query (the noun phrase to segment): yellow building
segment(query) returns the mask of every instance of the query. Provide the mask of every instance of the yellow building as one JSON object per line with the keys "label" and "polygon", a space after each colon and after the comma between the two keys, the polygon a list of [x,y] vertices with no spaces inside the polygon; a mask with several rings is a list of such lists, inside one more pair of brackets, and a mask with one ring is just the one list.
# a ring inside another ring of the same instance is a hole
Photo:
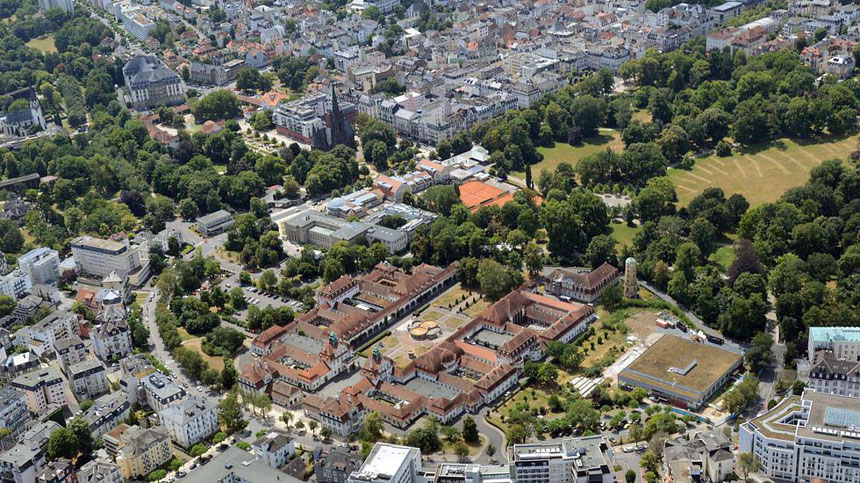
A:
{"label": "yellow building", "polygon": [[105,448],[110,455],[114,456],[119,467],[123,480],[127,481],[136,477],[145,476],[170,460],[173,454],[169,435],[160,427],[148,429],[121,424],[104,435],[103,439]]}

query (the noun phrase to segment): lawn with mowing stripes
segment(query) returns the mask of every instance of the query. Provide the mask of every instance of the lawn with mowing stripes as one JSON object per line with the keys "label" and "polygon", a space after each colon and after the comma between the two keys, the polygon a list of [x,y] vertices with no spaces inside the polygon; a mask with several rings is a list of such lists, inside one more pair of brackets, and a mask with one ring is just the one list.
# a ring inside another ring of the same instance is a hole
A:
{"label": "lawn with mowing stripes", "polygon": [[698,159],[692,170],[670,169],[669,176],[675,184],[680,203],[683,206],[706,188],[711,186],[723,188],[727,197],[734,193],[739,193],[746,197],[752,206],[776,200],[786,189],[804,184],[808,178],[809,171],[825,160],[835,158],[846,159],[849,154],[858,149],[858,134],[839,138],[835,138],[819,142],[783,139],[769,143],[753,146],[731,156],[722,158],[713,155]]}

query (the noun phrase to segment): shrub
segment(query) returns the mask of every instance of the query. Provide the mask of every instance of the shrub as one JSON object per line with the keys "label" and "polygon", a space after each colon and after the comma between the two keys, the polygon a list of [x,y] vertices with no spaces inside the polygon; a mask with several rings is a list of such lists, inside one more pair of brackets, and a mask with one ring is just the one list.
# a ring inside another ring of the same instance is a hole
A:
{"label": "shrub", "polygon": [[720,140],[716,146],[716,152],[717,156],[724,157],[730,156],[732,150],[731,146],[728,142],[724,140]]}
{"label": "shrub", "polygon": [[166,477],[167,473],[165,469],[159,469],[152,472],[148,475],[148,480],[151,481],[157,481],[162,479]]}
{"label": "shrub", "polygon": [[218,444],[222,442],[226,439],[228,435],[224,432],[219,432],[214,435],[212,440],[213,444]]}

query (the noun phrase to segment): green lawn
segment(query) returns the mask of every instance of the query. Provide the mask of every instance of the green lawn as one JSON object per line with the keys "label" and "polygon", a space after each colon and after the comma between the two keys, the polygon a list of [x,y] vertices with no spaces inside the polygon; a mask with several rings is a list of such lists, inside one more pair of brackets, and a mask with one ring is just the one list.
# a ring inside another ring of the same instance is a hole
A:
{"label": "green lawn", "polygon": [[613,238],[619,243],[619,247],[625,245],[631,247],[633,246],[633,237],[639,229],[639,226],[630,227],[624,222],[620,222],[612,221],[610,224]]}
{"label": "green lawn", "polygon": [[48,35],[42,38],[36,38],[31,40],[25,44],[26,46],[37,49],[44,53],[57,53],[57,48],[52,35]]}
{"label": "green lawn", "polygon": [[731,245],[725,245],[716,250],[713,254],[710,255],[709,260],[716,262],[724,271],[728,269],[735,257],[735,248]]}
{"label": "green lawn", "polygon": [[[604,150],[608,147],[616,151],[622,151],[624,146],[619,133],[612,129],[600,129],[600,135],[590,138],[586,138],[584,144],[580,146],[572,146],[566,143],[557,143],[551,148],[541,147],[537,149],[545,157],[542,161],[530,167],[535,180],[543,169],[554,170],[562,162],[566,162],[575,167],[580,158]],[[525,174],[522,172],[514,172],[513,175],[522,178]]]}
{"label": "green lawn", "polygon": [[810,170],[825,160],[835,158],[844,159],[858,147],[858,134],[850,136],[818,142],[798,142],[786,139],[749,147],[740,153],[734,153],[729,157],[721,158],[714,155],[698,159],[693,170],[669,169],[669,177],[674,181],[681,206],[688,204],[690,200],[708,187],[713,186],[722,188],[728,196],[734,193],[743,194],[752,206],[774,201],[788,188],[799,186],[806,182]]}

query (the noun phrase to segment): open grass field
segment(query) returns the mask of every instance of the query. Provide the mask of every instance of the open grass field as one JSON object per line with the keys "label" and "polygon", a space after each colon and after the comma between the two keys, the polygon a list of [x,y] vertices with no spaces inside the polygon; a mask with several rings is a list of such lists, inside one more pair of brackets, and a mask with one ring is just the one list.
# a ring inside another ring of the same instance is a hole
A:
{"label": "open grass field", "polygon": [[47,36],[39,38],[32,39],[24,45],[29,47],[34,48],[44,53],[55,53],[58,51],[56,46],[54,40],[53,36],[47,34]]}
{"label": "open grass field", "polygon": [[722,269],[724,272],[728,269],[732,262],[735,258],[735,248],[731,245],[725,245],[717,249],[714,253],[710,255],[709,260],[716,262]]}
{"label": "open grass field", "polygon": [[[544,168],[553,171],[562,162],[566,162],[575,167],[579,159],[606,149],[607,147],[617,151],[623,150],[624,146],[619,133],[612,129],[600,129],[600,133],[597,137],[587,138],[582,146],[572,146],[566,143],[556,143],[552,148],[539,147],[538,151],[545,157],[542,161],[531,166],[532,174],[536,180],[540,173]],[[514,172],[513,175],[523,178],[524,172]]]}
{"label": "open grass field", "polygon": [[633,237],[639,229],[639,226],[631,227],[624,222],[616,222],[614,219],[610,224],[613,238],[617,241],[619,245],[618,248],[625,245],[629,247],[633,247]]}
{"label": "open grass field", "polygon": [[743,194],[752,206],[774,201],[788,188],[799,186],[806,182],[810,170],[825,160],[835,158],[845,158],[858,147],[858,134],[828,141],[824,142],[800,142],[784,139],[752,147],[728,157],[722,158],[712,155],[698,159],[692,170],[669,169],[669,177],[675,184],[681,207],[687,205],[691,199],[708,187],[713,186],[722,188],[727,197],[734,193]]}
{"label": "open grass field", "polygon": [[224,366],[223,357],[213,357],[206,354],[202,351],[203,338],[196,338],[182,342],[182,346],[197,351],[209,365],[213,369],[220,372]]}

